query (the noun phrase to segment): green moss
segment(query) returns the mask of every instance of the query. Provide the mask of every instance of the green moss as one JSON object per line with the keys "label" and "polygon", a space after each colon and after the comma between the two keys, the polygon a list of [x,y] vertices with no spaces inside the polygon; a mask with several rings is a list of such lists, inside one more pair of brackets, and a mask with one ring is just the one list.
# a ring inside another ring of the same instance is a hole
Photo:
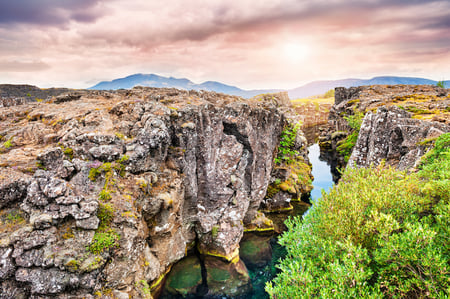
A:
{"label": "green moss", "polygon": [[97,213],[97,217],[98,217],[100,221],[99,228],[101,230],[105,229],[109,227],[114,217],[114,209],[112,205],[111,204],[107,204],[99,203],[99,205]]}
{"label": "green moss", "polygon": [[73,159],[73,149],[71,148],[66,148],[62,150],[64,151],[63,152],[66,156],[68,158],[71,160]]}
{"label": "green moss", "polygon": [[297,156],[300,155],[298,151],[293,149],[295,144],[295,140],[297,133],[302,124],[298,123],[293,126],[290,124],[286,125],[280,136],[280,142],[278,148],[278,152],[277,157],[273,160],[277,164],[281,164],[283,161],[288,163]]}
{"label": "green moss", "polygon": [[120,139],[122,140],[126,139],[125,135],[119,132],[116,132],[115,135],[116,136]]}
{"label": "green moss", "polygon": [[3,143],[3,147],[6,149],[8,149],[12,147],[13,145],[13,137],[10,138],[10,139]]}
{"label": "green moss", "polygon": [[78,260],[72,259],[66,263],[65,266],[70,272],[75,272],[79,269],[80,263]]}
{"label": "green moss", "polygon": [[220,226],[216,225],[212,227],[211,234],[213,239],[215,239],[216,238],[218,234],[219,227]]}
{"label": "green moss", "polygon": [[12,210],[4,216],[5,222],[8,223],[14,224],[19,222],[23,222],[25,220],[20,212],[21,211],[16,210]]}
{"label": "green moss", "polygon": [[353,148],[356,144],[358,137],[364,114],[360,112],[355,110],[354,115],[344,116],[344,118],[348,123],[352,131],[345,139],[341,140],[337,143],[337,147],[336,149],[339,154],[343,155],[346,163],[347,163],[349,159],[352,152]]}
{"label": "green moss", "polygon": [[99,196],[100,197],[98,197],[100,201],[107,201],[111,200],[112,197],[109,190],[105,189],[104,189],[100,191]]}
{"label": "green moss", "polygon": [[36,167],[43,170],[47,170],[46,167],[45,168],[41,161],[37,161],[36,163]]}
{"label": "green moss", "polygon": [[280,184],[273,183],[275,184],[270,184],[267,189],[266,196],[266,198],[273,198],[280,190],[281,189],[277,186]]}
{"label": "green moss", "polygon": [[100,221],[98,229],[96,231],[92,241],[88,248],[90,252],[94,254],[98,254],[117,246],[120,239],[120,235],[116,231],[110,227],[114,216],[114,210],[111,204],[104,204],[100,203],[98,208],[97,215]]}
{"label": "green moss", "polygon": [[348,105],[349,104],[353,105],[352,104],[360,103],[360,99],[356,99],[348,101]]}
{"label": "green moss", "polygon": [[99,232],[96,232],[89,247],[89,251],[94,254],[99,254],[105,251],[109,250],[114,247],[118,247],[118,241],[120,240],[120,236],[118,233],[111,229],[103,231]]}
{"label": "green moss", "polygon": [[89,172],[88,178],[92,181],[96,181],[97,177],[101,174],[100,170],[97,168],[91,168]]}

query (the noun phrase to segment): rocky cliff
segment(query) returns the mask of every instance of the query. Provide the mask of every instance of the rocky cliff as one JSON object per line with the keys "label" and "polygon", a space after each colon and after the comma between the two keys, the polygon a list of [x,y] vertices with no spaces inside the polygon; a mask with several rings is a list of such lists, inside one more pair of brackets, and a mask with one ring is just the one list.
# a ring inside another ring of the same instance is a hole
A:
{"label": "rocky cliff", "polygon": [[322,136],[320,142],[323,153],[335,168],[344,168],[348,161],[348,166],[366,167],[371,164],[378,165],[382,161],[401,170],[413,168],[426,151],[433,140],[443,133],[450,131],[450,99],[449,90],[434,86],[426,85],[413,86],[409,85],[378,85],[347,88],[335,88],[335,103],[330,111],[328,131]]}
{"label": "rocky cliff", "polygon": [[[245,101],[240,98],[221,94],[171,89],[135,88],[113,92],[95,91],[78,91],[49,98],[42,102],[14,99],[14,103],[0,109],[0,293],[4,298],[78,298],[85,297],[150,298],[174,263],[184,257],[188,251],[194,250],[200,254],[206,268],[219,262],[225,263],[231,273],[246,274],[245,265],[239,261],[239,243],[246,227],[256,228],[267,224],[264,215],[258,210],[266,196],[267,187],[273,180],[273,161],[276,156],[281,134],[287,122],[277,98],[270,102],[262,100]],[[304,139],[298,131],[295,146],[305,156]],[[295,172],[297,181],[290,183],[295,191],[287,190],[292,198],[301,190],[296,184],[300,180]],[[239,294],[246,286],[238,285],[224,293]],[[308,181],[310,169],[305,172]]]}

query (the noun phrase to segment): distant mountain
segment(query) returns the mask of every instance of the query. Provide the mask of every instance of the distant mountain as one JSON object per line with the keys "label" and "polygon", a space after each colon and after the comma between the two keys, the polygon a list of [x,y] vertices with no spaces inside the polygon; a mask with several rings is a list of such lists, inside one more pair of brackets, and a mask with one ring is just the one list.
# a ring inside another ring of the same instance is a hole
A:
{"label": "distant mountain", "polygon": [[200,84],[196,84],[189,80],[181,77],[181,79],[170,77],[169,78],[152,74],[135,74],[130,76],[110,81],[103,81],[87,89],[104,90],[129,89],[137,86],[160,87],[170,87],[188,90],[201,90],[212,91],[244,97],[247,98],[260,94],[280,91],[282,90],[244,90],[237,87],[228,85],[214,81],[208,81]]}
{"label": "distant mountain", "polygon": [[[282,91],[282,89],[248,90],[244,90],[237,87],[214,81],[209,81],[197,84],[185,78],[181,78],[165,77],[153,74],[136,74],[121,78],[110,81],[103,81],[88,89],[104,90],[129,89],[137,86],[160,87],[171,87],[188,90],[202,90],[211,91],[240,96],[247,98],[260,94]],[[287,90],[291,99],[302,98],[310,96],[322,94],[331,89],[338,87],[349,87],[356,86],[386,84],[390,85],[401,84],[407,84],[416,85],[423,84],[436,85],[437,81],[421,78],[386,76],[381,76],[368,79],[349,79],[321,81],[314,81],[300,87],[293,89]],[[445,81],[445,87],[450,88],[450,81]]]}
{"label": "distant mountain", "polygon": [[[292,99],[308,97],[309,96],[322,94],[331,89],[338,87],[349,87],[367,85],[394,85],[398,84],[417,85],[421,84],[432,85],[436,85],[437,81],[422,78],[406,77],[385,76],[382,76],[369,79],[345,79],[341,80],[319,81],[315,81],[294,89],[288,90],[290,99]],[[447,88],[450,87],[450,81],[445,81],[445,85]]]}

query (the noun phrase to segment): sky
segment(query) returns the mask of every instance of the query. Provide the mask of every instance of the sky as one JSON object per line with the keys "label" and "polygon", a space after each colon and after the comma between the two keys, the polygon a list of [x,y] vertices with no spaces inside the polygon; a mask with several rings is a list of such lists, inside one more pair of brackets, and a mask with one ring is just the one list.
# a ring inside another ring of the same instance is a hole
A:
{"label": "sky", "polygon": [[188,78],[196,83],[213,80],[247,89],[264,88],[293,88],[315,80],[328,80],[348,78],[368,78],[381,75],[420,77],[437,80],[450,79],[450,0],[196,0],[125,0],[0,0],[0,83],[25,83],[45,87],[87,88],[100,81],[118,78],[137,73]]}

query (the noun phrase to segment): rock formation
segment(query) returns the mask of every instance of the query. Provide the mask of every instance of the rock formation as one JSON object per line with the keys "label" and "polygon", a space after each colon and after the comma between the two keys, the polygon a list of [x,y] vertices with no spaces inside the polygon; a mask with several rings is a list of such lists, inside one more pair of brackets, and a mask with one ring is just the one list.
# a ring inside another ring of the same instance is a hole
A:
{"label": "rock formation", "polygon": [[[245,101],[240,98],[221,94],[171,89],[135,88],[113,92],[99,91],[78,91],[51,97],[42,102],[15,100],[14,105],[4,105],[0,110],[0,295],[6,298],[46,298],[50,296],[69,298],[112,296],[119,298],[150,298],[172,266],[194,248],[200,253],[211,283],[210,295],[221,295],[221,275],[248,278],[245,266],[239,259],[239,243],[247,226],[264,216],[259,210],[269,185],[280,136],[286,121],[278,101]],[[233,296],[249,289],[246,284],[229,286]],[[228,273],[211,270],[219,263],[224,263]]]}
{"label": "rock formation", "polygon": [[[450,99],[449,90],[434,86],[426,85],[396,85],[392,86],[381,85],[377,86],[366,86],[347,88],[335,88],[335,103],[330,111],[328,126],[328,131],[320,137],[320,143],[323,157],[324,155],[334,168],[344,168],[347,163],[346,158],[349,166],[366,167],[373,163],[377,165],[383,160],[388,164],[400,169],[407,169],[414,167],[428,148],[427,143],[438,137],[442,133],[450,131]],[[349,126],[349,120],[364,116],[359,133]],[[343,157],[346,150],[350,150],[347,157]],[[349,136],[353,134],[357,139],[352,140]],[[335,175],[339,176],[336,170]]]}
{"label": "rock formation", "polygon": [[348,163],[349,166],[368,167],[372,164],[377,166],[384,160],[387,165],[391,165],[401,170],[406,170],[415,167],[428,147],[426,141],[434,139],[446,132],[450,132],[450,126],[437,122],[415,119],[411,118],[412,114],[396,107],[396,105],[391,107],[379,107],[376,113],[368,112],[364,118],[359,133],[359,137],[350,157]]}

